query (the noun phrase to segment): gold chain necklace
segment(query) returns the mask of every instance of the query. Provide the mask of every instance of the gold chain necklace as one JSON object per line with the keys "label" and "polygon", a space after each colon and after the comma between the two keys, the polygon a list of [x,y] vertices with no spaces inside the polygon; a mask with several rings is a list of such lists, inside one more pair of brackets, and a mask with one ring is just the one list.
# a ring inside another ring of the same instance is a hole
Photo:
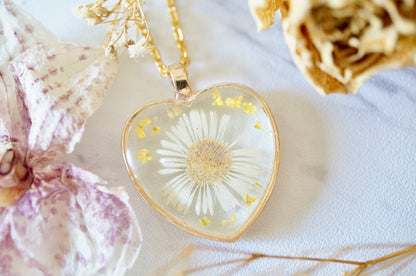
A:
{"label": "gold chain necklace", "polygon": [[[178,15],[174,0],[167,0],[171,23],[172,23],[174,38],[176,42],[181,54],[180,63],[185,67],[190,66],[190,59],[186,47],[184,40],[184,36],[179,20],[179,15]],[[167,77],[169,74],[168,68],[162,60],[159,50],[156,47],[154,43],[151,35],[148,31],[147,21],[143,12],[141,10],[142,14],[143,21],[138,24],[138,26],[143,36],[147,38],[147,42],[151,47],[150,53],[152,58],[155,62],[157,66],[162,77]]]}
{"label": "gold chain necklace", "polygon": [[[276,124],[269,108],[259,94],[245,86],[233,83],[217,84],[193,94],[188,81],[186,68],[190,62],[174,0],[167,0],[175,40],[181,54],[180,63],[166,66],[148,30],[148,26],[139,0],[120,0],[109,12],[123,6],[122,1],[127,1],[126,8],[128,14],[139,14],[140,19],[135,21],[149,48],[151,55],[163,77],[170,76],[176,98],[150,103],[140,108],[129,118],[124,127],[122,138],[122,147],[125,164],[129,174],[137,189],[149,204],[170,222],[189,232],[202,237],[223,241],[235,241],[246,231],[262,211],[272,192],[277,176],[279,161],[279,139]],[[98,22],[108,18],[108,10],[101,8],[104,0],[89,5],[90,11],[95,11],[94,20]],[[126,40],[127,45],[133,44]],[[110,34],[109,41],[113,41]],[[127,33],[123,30],[121,35]]]}

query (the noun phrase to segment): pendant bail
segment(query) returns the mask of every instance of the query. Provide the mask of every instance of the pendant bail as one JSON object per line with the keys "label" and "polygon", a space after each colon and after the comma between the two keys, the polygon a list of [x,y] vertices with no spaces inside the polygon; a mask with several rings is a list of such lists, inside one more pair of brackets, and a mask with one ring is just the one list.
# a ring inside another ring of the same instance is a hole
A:
{"label": "pendant bail", "polygon": [[175,94],[175,98],[178,99],[188,101],[193,93],[192,92],[187,76],[187,71],[185,67],[180,63],[178,63],[168,66],[169,73],[172,85],[173,85],[174,92]]}

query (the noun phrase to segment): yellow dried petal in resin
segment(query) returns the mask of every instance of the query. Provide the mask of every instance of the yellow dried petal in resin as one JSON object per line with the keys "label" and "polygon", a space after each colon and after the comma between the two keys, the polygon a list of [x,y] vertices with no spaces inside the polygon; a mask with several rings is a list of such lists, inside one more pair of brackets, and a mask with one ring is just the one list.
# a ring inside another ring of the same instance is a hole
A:
{"label": "yellow dried petal in resin", "polygon": [[257,122],[254,126],[255,128],[260,129],[262,128],[261,123],[262,122],[258,121]]}
{"label": "yellow dried petal in resin", "polygon": [[143,129],[144,128],[144,124],[143,121],[137,121],[136,124],[139,128]]}
{"label": "yellow dried petal in resin", "polygon": [[254,115],[254,113],[257,109],[257,107],[253,105],[251,104],[253,103],[249,103],[245,102],[243,104],[244,111],[243,109],[244,113],[248,113]]}
{"label": "yellow dried petal in resin", "polygon": [[212,104],[212,106],[222,106],[223,104],[223,102],[221,96],[218,96]]}
{"label": "yellow dried petal in resin", "polygon": [[140,153],[136,156],[137,159],[142,161],[142,164],[144,164],[148,161],[152,160],[153,156],[153,155],[152,153],[151,155],[147,149],[142,149],[141,151],[140,149]]}
{"label": "yellow dried petal in resin", "polygon": [[257,182],[256,181],[255,185],[261,188],[264,188],[264,186],[260,184]]}
{"label": "yellow dried petal in resin", "polygon": [[151,120],[149,118],[145,118],[144,122],[144,126],[151,124]]}
{"label": "yellow dried petal in resin", "polygon": [[206,217],[201,218],[203,219],[199,219],[199,221],[203,226],[207,226],[211,224],[212,223],[211,220],[210,220]]}
{"label": "yellow dried petal in resin", "polygon": [[156,134],[160,132],[160,127],[153,126],[152,131],[151,133],[154,134]]}
{"label": "yellow dried petal in resin", "polygon": [[135,130],[139,138],[145,138],[146,135],[144,129],[140,127],[138,128],[135,129]]}
{"label": "yellow dried petal in resin", "polygon": [[229,223],[231,221],[227,220],[222,220],[222,224],[223,226]]}
{"label": "yellow dried petal in resin", "polygon": [[215,89],[212,94],[212,98],[214,99],[217,98],[218,94],[218,93],[217,89]]}
{"label": "yellow dried petal in resin", "polygon": [[234,222],[236,222],[236,218],[234,213],[233,212],[230,216],[231,220]]}
{"label": "yellow dried petal in resin", "polygon": [[246,201],[247,204],[250,209],[251,204],[255,202],[257,199],[254,197],[250,196],[247,194],[246,193],[243,197],[244,201]]}
{"label": "yellow dried petal in resin", "polygon": [[168,114],[169,118],[173,118],[180,115],[182,111],[181,110],[179,107],[180,106],[175,106],[171,108],[170,108],[168,112]]}
{"label": "yellow dried petal in resin", "polygon": [[235,108],[233,107],[239,108],[241,107],[241,103],[243,99],[243,96],[237,96],[239,97],[231,98],[227,98],[226,101],[226,105],[230,107]]}

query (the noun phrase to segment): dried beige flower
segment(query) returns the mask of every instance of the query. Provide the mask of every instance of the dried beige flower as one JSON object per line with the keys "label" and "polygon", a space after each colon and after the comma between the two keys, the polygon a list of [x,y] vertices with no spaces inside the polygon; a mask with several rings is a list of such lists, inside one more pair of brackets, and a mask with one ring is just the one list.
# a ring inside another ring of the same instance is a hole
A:
{"label": "dried beige flower", "polygon": [[143,36],[142,31],[147,34],[149,33],[148,27],[141,6],[143,1],[137,0],[119,0],[112,4],[107,3],[109,0],[99,0],[95,2],[77,7],[77,14],[79,17],[87,19],[88,23],[92,25],[101,24],[109,24],[109,31],[102,41],[106,55],[115,55],[118,49],[127,48],[131,57],[136,57],[150,50],[148,42],[148,36]]}
{"label": "dried beige flower", "polygon": [[355,93],[366,80],[380,70],[397,68],[414,65],[416,61],[416,5],[415,0],[402,1],[398,0],[289,0],[285,1],[277,0],[250,0],[251,8],[260,29],[267,28],[270,24],[270,13],[264,12],[264,9],[274,13],[275,9],[280,9],[282,16],[282,22],[285,38],[295,62],[304,75],[321,94],[326,94],[335,92],[346,93],[350,92]]}
{"label": "dried beige flower", "polygon": [[128,47],[128,50],[130,58],[136,58],[140,56],[143,56],[151,47],[146,39],[142,38],[136,43],[130,45],[129,43]]}

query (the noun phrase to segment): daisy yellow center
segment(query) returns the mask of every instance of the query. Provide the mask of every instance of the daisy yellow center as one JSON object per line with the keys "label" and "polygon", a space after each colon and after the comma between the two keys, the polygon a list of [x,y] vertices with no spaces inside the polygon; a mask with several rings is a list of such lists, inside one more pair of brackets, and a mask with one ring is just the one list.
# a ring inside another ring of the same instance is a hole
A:
{"label": "daisy yellow center", "polygon": [[197,183],[208,183],[208,184],[222,180],[225,178],[230,169],[232,160],[230,151],[228,150],[226,146],[219,142],[206,139],[207,140],[202,140],[192,145],[189,150],[186,160],[186,169],[187,173],[192,180]]}

